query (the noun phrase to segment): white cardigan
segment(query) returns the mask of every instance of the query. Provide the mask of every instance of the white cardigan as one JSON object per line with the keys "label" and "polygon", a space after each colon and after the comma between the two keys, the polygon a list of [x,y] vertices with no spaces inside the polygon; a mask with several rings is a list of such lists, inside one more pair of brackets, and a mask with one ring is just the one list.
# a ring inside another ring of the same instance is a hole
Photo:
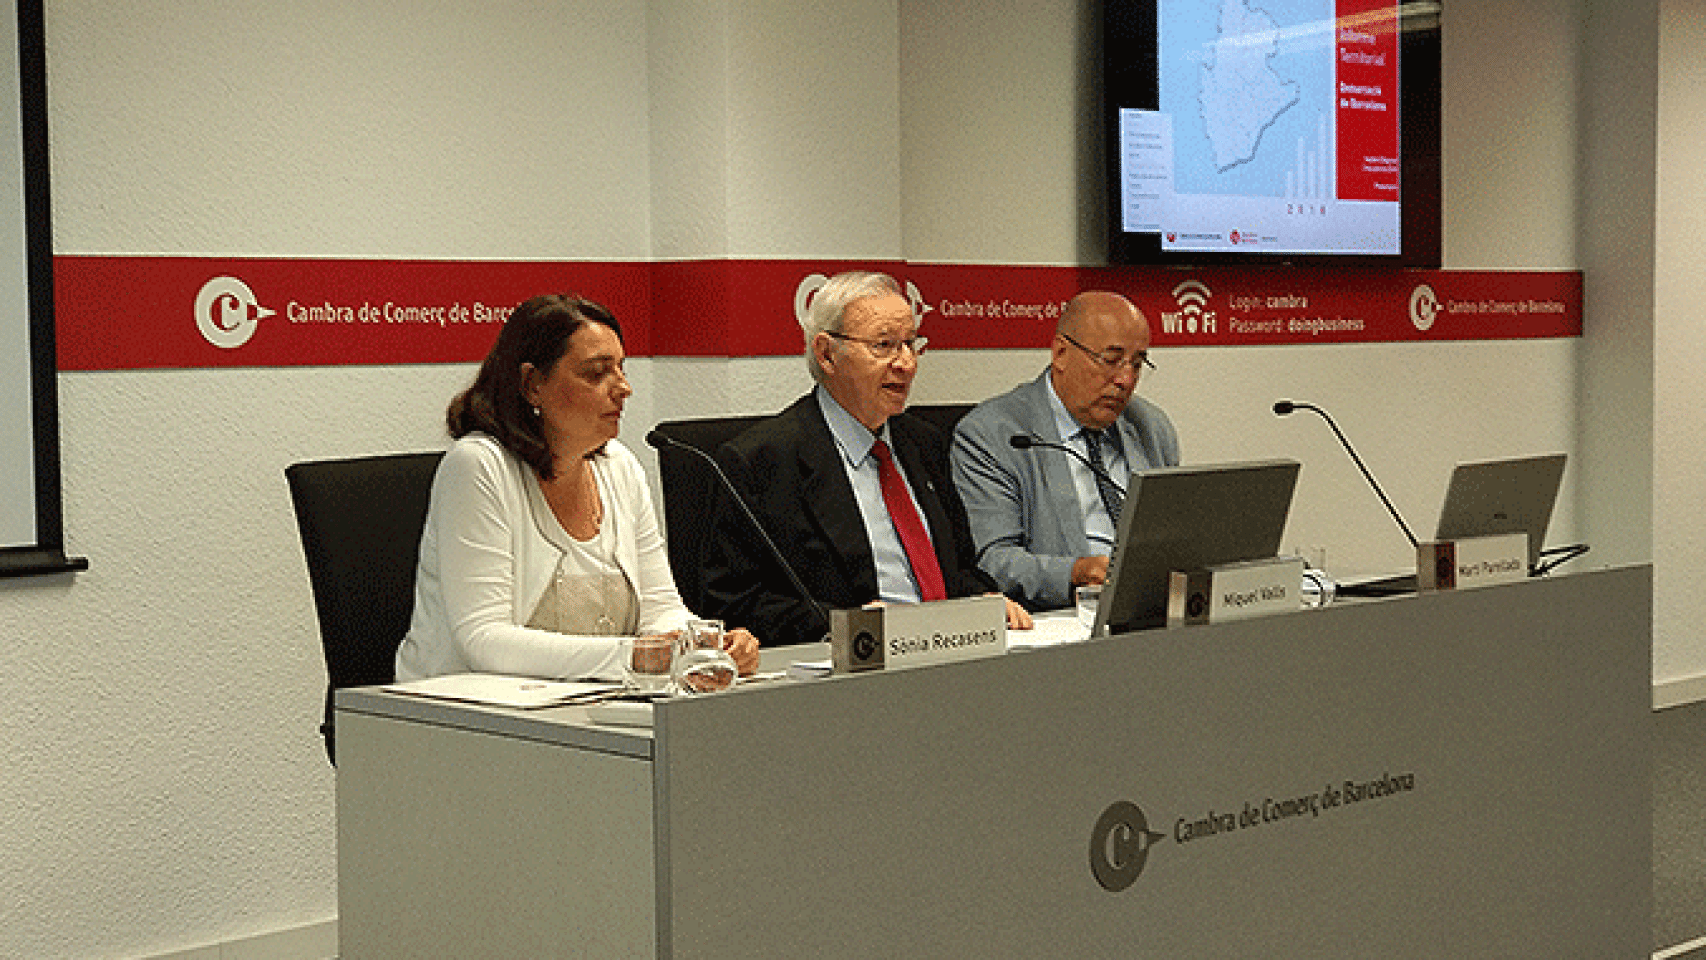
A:
{"label": "white cardigan", "polygon": [[[541,523],[556,524],[533,469],[485,434],[468,434],[452,444],[436,473],[420,549],[411,626],[395,657],[397,679],[408,680],[453,673],[478,672],[557,678],[620,679],[618,636],[570,636],[524,626],[552,581],[562,554],[541,531]],[[677,592],[643,470],[631,451],[613,439],[598,460],[606,524],[615,524],[616,561],[638,593],[640,634],[654,634],[680,629],[691,616]]]}

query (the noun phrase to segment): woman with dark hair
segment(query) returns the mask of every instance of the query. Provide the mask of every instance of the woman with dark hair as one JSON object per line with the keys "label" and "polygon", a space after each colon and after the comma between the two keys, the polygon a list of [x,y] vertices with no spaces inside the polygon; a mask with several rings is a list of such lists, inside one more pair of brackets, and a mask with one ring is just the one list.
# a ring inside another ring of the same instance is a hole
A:
{"label": "woman with dark hair", "polygon": [[[546,295],[527,300],[509,317],[471,386],[450,403],[446,422],[454,442],[437,471],[421,545],[411,629],[395,656],[399,681],[468,671],[557,678],[618,678],[621,638],[677,632],[692,617],[676,589],[642,467],[617,437],[623,405],[632,392],[623,370],[625,357],[619,324],[604,306],[571,295]],[[743,674],[756,669],[758,643],[746,630],[729,632],[729,650]]]}

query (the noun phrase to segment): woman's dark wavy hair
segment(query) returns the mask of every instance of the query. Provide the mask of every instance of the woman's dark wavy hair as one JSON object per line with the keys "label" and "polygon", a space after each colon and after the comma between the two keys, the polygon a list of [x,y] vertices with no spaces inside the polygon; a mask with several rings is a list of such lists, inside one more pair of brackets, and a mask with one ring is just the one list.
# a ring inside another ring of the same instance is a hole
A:
{"label": "woman's dark wavy hair", "polygon": [[606,307],[573,294],[552,294],[533,297],[517,307],[505,323],[471,386],[452,400],[447,411],[447,427],[452,438],[458,439],[471,432],[486,432],[547,480],[554,476],[552,454],[542,434],[540,420],[523,395],[522,365],[530,364],[547,376],[566,351],[569,338],[586,323],[598,323],[610,328],[621,342],[621,326]]}

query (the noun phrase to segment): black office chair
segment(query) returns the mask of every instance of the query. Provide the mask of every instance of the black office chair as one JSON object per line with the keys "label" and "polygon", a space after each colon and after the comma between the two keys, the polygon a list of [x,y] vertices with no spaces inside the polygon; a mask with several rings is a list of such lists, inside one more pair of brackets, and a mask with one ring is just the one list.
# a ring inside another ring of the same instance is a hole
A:
{"label": "black office chair", "polygon": [[[659,471],[670,564],[683,602],[694,611],[704,610],[703,558],[705,545],[711,541],[716,502],[726,493],[708,464],[694,454],[666,447],[658,451]],[[657,431],[674,440],[714,455],[720,445],[766,417],[760,416],[731,417],[667,421],[657,424]]]}
{"label": "black office chair", "polygon": [[909,406],[907,412],[928,422],[941,432],[944,444],[951,447],[954,429],[961,418],[973,408],[974,404],[968,403],[945,403],[943,404],[920,404]]}
{"label": "black office chair", "polygon": [[442,451],[298,463],[286,469],[315,604],[328,679],[321,731],[329,759],[335,764],[333,692],[340,688],[393,682],[395,652],[409,629],[419,546],[427,511],[431,485]]}
{"label": "black office chair", "polygon": [[[660,483],[663,492],[668,554],[679,592],[689,609],[705,610],[702,577],[704,545],[711,542],[716,500],[726,494],[708,465],[696,455],[667,447],[658,451]],[[714,455],[719,446],[766,417],[760,415],[717,418],[691,419],[659,422],[656,429],[667,437]],[[952,432],[959,419],[972,408],[973,404],[939,404],[910,406],[907,410],[942,430],[944,444],[951,443]]]}

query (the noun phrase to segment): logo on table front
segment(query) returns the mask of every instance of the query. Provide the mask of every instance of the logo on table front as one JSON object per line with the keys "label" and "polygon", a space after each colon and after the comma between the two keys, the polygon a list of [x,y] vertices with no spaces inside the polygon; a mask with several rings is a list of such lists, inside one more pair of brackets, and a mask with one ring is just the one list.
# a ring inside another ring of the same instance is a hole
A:
{"label": "logo on table front", "polygon": [[1194,619],[1203,617],[1209,610],[1209,600],[1207,594],[1201,591],[1192,591],[1189,596],[1186,605],[1186,613],[1188,618]]}
{"label": "logo on table front", "polygon": [[220,276],[210,280],[200,289],[195,302],[195,316],[198,329],[208,342],[221,349],[234,349],[243,345],[253,336],[261,319],[276,314],[273,310],[263,307],[248,286],[240,280],[229,276]]}
{"label": "logo on table front", "polygon": [[861,630],[854,637],[852,643],[853,662],[862,664],[873,661],[880,651],[880,645],[875,636],[869,630]]}
{"label": "logo on table front", "polygon": [[1165,839],[1165,835],[1152,831],[1141,808],[1129,801],[1118,801],[1108,807],[1096,822],[1090,839],[1089,856],[1091,872],[1099,885],[1109,892],[1119,893],[1131,886],[1143,872],[1150,852],[1156,842]]}

